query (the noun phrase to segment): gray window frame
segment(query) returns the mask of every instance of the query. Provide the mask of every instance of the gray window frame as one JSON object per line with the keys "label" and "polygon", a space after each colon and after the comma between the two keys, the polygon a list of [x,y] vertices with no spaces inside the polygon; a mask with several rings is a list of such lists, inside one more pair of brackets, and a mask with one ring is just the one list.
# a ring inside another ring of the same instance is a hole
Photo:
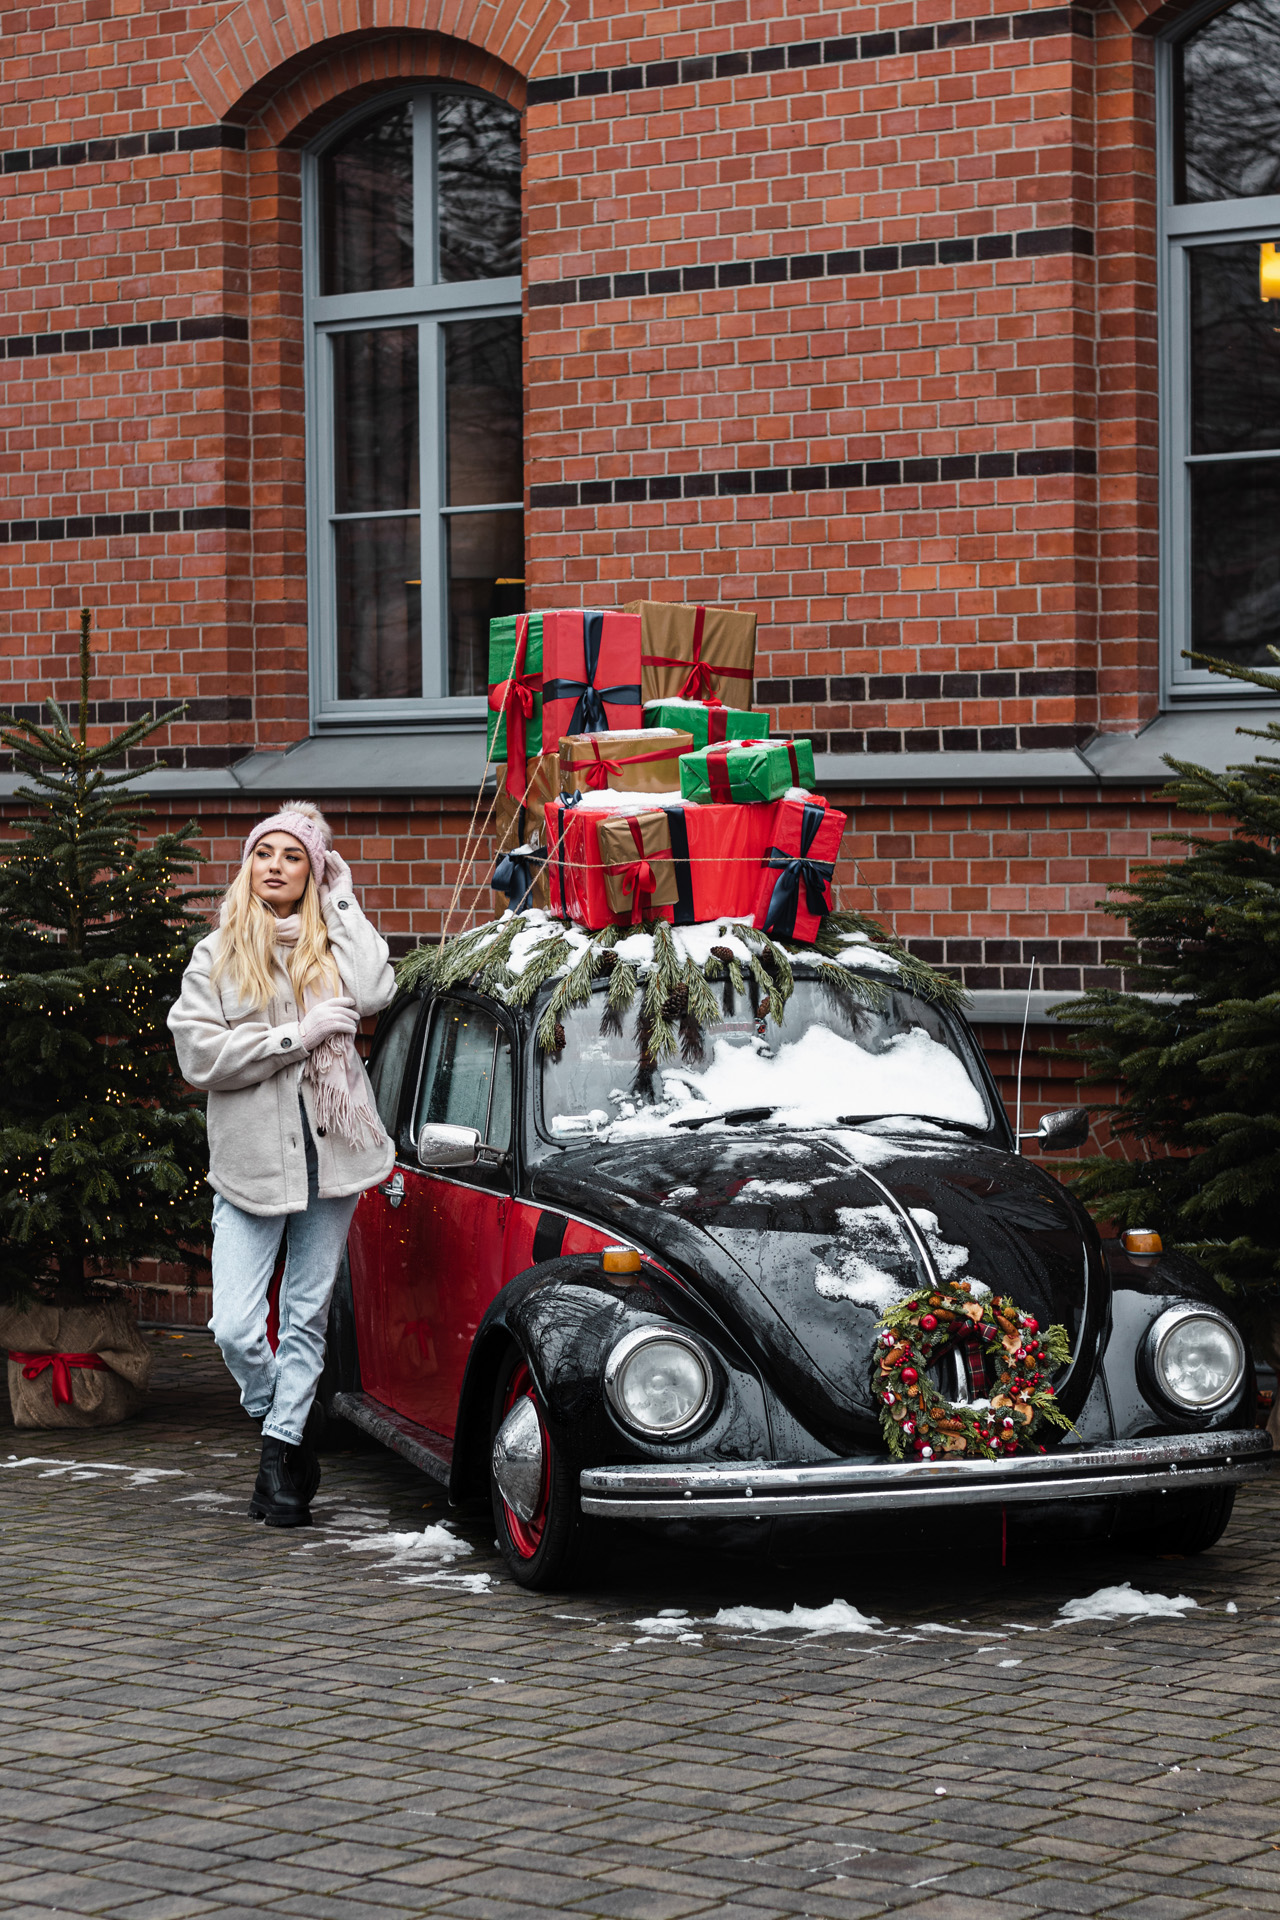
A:
{"label": "gray window frame", "polygon": [[[444,504],[444,368],[439,328],[447,321],[521,314],[521,276],[469,282],[423,281],[409,288],[330,296],[321,295],[320,164],[324,153],[366,118],[409,100],[414,116],[414,229],[415,279],[436,258],[434,144],[430,136],[431,100],[441,94],[471,93],[487,99],[478,89],[442,84],[401,88],[365,102],[333,125],[303,156],[304,369],[306,446],[308,645],[312,729],[457,725],[460,719],[482,725],[488,710],[485,696],[447,694],[447,602],[446,521],[450,513],[523,510],[524,500],[452,509]],[[323,344],[330,334],[381,325],[418,326],[420,379],[419,400],[422,698],[409,700],[341,700],[337,688],[337,624],[333,528],[334,512],[332,357]]]}
{"label": "gray window frame", "polygon": [[1193,455],[1189,445],[1191,423],[1188,252],[1195,246],[1233,241],[1280,240],[1280,194],[1217,202],[1175,203],[1174,63],[1176,46],[1222,9],[1221,0],[1207,0],[1156,44],[1158,223],[1158,312],[1160,475],[1160,697],[1162,706],[1237,704],[1271,696],[1192,665],[1182,655],[1191,645],[1191,524],[1189,470],[1192,463],[1280,457],[1276,454]]}

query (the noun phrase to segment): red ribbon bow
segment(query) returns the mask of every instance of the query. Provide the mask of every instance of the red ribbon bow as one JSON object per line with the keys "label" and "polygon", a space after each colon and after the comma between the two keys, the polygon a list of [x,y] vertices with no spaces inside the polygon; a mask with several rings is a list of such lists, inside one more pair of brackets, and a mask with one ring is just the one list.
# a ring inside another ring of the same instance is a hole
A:
{"label": "red ribbon bow", "polygon": [[631,924],[641,924],[644,896],[651,896],[656,890],[657,878],[649,861],[644,853],[643,836],[638,822],[634,817],[630,817],[627,824],[640,859],[624,868],[620,877],[623,889],[632,894]]}
{"label": "red ribbon bow", "polygon": [[70,1368],[99,1371],[106,1370],[106,1364],[97,1353],[56,1353],[39,1355],[10,1351],[8,1359],[21,1366],[24,1378],[29,1381],[35,1380],[47,1369],[52,1368],[52,1395],[55,1405],[69,1405],[72,1401]]}
{"label": "red ribbon bow", "polygon": [[698,605],[695,609],[692,655],[692,665],[679,656],[642,655],[642,664],[687,666],[687,673],[676,698],[701,699],[708,705],[714,702],[713,681],[718,678],[730,677],[751,680],[753,676],[751,669],[725,665],[713,666],[702,660],[701,653],[706,614],[706,606]]}
{"label": "red ribbon bow", "polygon": [[516,644],[511,677],[491,688],[487,697],[490,709],[506,716],[507,730],[506,791],[519,804],[523,804],[528,788],[526,724],[533,716],[536,690],[541,690],[541,674],[525,675],[528,634],[528,615],[517,615],[516,620]]}
{"label": "red ribbon bow", "polygon": [[620,775],[621,769],[619,762],[602,756],[596,738],[592,736],[590,742],[593,758],[587,767],[585,776],[587,787],[592,790],[599,791],[607,789],[609,774]]}

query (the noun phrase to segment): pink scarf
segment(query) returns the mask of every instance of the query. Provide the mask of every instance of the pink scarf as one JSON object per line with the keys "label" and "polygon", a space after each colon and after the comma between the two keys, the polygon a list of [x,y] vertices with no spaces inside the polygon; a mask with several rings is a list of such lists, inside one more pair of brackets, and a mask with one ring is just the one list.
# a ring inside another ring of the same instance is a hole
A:
{"label": "pink scarf", "polygon": [[[333,1035],[320,1042],[308,1055],[303,1066],[303,1076],[312,1088],[318,1131],[336,1133],[353,1146],[376,1145],[386,1137],[380,1119],[367,1103],[366,1085],[352,1036]],[[300,922],[297,914],[277,919],[274,931],[278,948],[293,949],[300,934]],[[307,988],[305,1010],[337,995],[326,985]]]}

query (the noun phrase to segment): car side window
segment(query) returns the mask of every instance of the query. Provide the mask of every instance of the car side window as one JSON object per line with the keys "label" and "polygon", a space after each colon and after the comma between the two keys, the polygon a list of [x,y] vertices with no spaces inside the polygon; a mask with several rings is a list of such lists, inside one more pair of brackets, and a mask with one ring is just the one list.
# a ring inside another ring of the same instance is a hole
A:
{"label": "car side window", "polygon": [[435,1008],[428,1044],[414,1133],[426,1122],[475,1127],[486,1145],[505,1151],[511,1146],[512,1078],[510,1043],[506,1032],[483,1009],[445,1000]]}
{"label": "car side window", "polygon": [[421,1002],[413,999],[396,1014],[384,1035],[369,1068],[369,1075],[379,1116],[388,1133],[394,1137],[396,1119],[402,1085],[414,1032],[421,1009]]}

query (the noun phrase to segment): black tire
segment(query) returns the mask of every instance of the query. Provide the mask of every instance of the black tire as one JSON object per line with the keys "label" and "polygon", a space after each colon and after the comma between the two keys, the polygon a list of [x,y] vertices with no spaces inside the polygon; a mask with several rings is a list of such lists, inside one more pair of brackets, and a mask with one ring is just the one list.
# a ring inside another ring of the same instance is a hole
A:
{"label": "black tire", "polygon": [[[524,1588],[539,1591],[567,1590],[575,1585],[586,1562],[588,1543],[593,1541],[595,1531],[582,1515],[577,1486],[578,1468],[552,1440],[524,1353],[513,1346],[499,1368],[491,1408],[487,1470],[497,1543],[511,1578]],[[492,1443],[504,1420],[520,1398],[528,1398],[534,1405],[541,1431],[544,1464],[541,1499],[532,1520],[524,1522],[506,1502],[497,1483],[492,1460]]]}
{"label": "black tire", "polygon": [[1130,1535],[1122,1517],[1116,1529],[1116,1535],[1121,1543],[1145,1554],[1191,1556],[1211,1549],[1225,1532],[1233,1512],[1236,1490],[1232,1485],[1183,1494],[1170,1494],[1161,1498],[1158,1511],[1153,1522],[1151,1503],[1145,1502],[1141,1521]]}

